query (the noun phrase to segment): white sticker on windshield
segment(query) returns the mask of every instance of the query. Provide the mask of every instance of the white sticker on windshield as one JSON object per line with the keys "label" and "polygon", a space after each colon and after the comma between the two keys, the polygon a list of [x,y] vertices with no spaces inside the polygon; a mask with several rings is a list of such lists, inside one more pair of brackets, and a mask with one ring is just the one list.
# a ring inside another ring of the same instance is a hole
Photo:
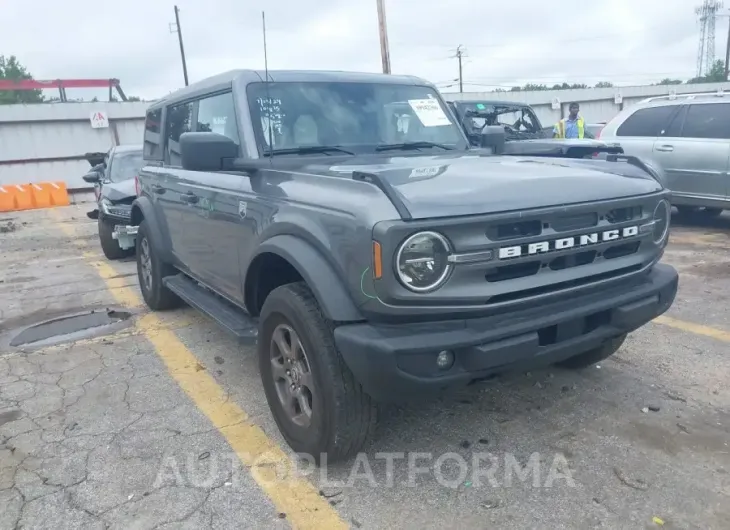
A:
{"label": "white sticker on windshield", "polygon": [[441,107],[437,99],[420,99],[416,100],[408,100],[409,104],[424,127],[430,127],[450,125],[450,121],[441,108]]}

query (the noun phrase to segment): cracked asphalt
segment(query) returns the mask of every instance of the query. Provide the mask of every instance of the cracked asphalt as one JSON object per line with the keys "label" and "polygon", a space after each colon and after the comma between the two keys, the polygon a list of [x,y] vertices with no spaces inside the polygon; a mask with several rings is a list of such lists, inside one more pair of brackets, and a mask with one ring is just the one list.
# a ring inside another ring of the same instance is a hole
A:
{"label": "cracked asphalt", "polygon": [[[95,223],[85,217],[85,205],[1,215],[0,224],[12,221],[16,230],[0,234],[0,530],[26,528],[424,528],[730,528],[730,367],[730,217],[692,226],[675,224],[664,260],[680,270],[680,293],[670,313],[631,335],[616,356],[581,373],[552,369],[502,378],[442,399],[416,404],[384,407],[377,435],[356,460],[315,470],[301,462],[299,482],[267,481],[253,455],[273,454],[276,463],[287,450],[267,409],[252,348],[241,348],[213,324],[190,308],[151,315],[136,299],[137,283],[134,261],[107,262],[100,253]],[[26,327],[56,317],[109,309],[130,311],[131,318],[83,337],[73,335],[52,345],[11,347],[10,340]]]}

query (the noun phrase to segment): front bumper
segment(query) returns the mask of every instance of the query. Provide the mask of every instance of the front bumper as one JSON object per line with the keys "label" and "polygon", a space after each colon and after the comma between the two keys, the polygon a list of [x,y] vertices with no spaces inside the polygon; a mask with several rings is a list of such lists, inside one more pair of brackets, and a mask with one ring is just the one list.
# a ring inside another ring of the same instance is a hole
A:
{"label": "front bumper", "polygon": [[126,224],[116,224],[112,233],[112,238],[118,241],[120,248],[125,249],[134,248],[136,243],[136,237],[138,229],[138,226],[134,226]]}
{"label": "front bumper", "polygon": [[[497,373],[548,365],[591,350],[611,339],[639,328],[667,310],[674,301],[678,285],[678,273],[670,265],[658,264],[645,276],[609,290],[574,296],[542,306],[484,318],[395,325],[354,324],[337,327],[334,334],[335,342],[345,361],[366,392],[376,400],[388,401],[435,393],[461,386]],[[436,356],[445,349],[454,353],[455,361],[450,369],[441,372],[436,365]]]}

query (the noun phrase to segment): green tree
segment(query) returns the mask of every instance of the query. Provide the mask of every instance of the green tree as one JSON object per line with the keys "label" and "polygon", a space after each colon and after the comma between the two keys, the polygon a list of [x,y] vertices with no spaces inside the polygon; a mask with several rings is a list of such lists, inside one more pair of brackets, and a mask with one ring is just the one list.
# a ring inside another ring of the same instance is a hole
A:
{"label": "green tree", "polygon": [[722,82],[726,81],[725,72],[725,65],[723,60],[716,60],[706,75],[693,78],[687,81],[687,84],[698,83],[709,83]]}
{"label": "green tree", "polygon": [[613,83],[606,81],[601,81],[595,85],[595,88],[610,88],[614,87]]}
{"label": "green tree", "polygon": [[677,79],[666,78],[659,81],[661,82],[656,83],[656,85],[676,85],[684,83],[681,80]]}
{"label": "green tree", "polygon": [[[6,58],[4,55],[0,55],[0,79],[5,80],[16,81],[32,79],[32,77],[25,68],[18,61],[16,56],[12,55]],[[44,100],[43,95],[41,90],[20,90],[16,91],[0,91],[0,104],[31,103],[40,103]]]}

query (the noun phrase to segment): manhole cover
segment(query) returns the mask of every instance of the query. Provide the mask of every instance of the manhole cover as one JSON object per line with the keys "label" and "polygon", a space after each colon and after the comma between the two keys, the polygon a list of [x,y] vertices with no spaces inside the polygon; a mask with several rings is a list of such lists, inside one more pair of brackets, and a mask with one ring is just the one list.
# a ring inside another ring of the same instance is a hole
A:
{"label": "manhole cover", "polygon": [[15,347],[24,346],[30,346],[37,347],[77,340],[112,332],[118,330],[132,315],[129,311],[108,310],[95,311],[52,319],[29,327],[17,335],[11,340],[10,345]]}

